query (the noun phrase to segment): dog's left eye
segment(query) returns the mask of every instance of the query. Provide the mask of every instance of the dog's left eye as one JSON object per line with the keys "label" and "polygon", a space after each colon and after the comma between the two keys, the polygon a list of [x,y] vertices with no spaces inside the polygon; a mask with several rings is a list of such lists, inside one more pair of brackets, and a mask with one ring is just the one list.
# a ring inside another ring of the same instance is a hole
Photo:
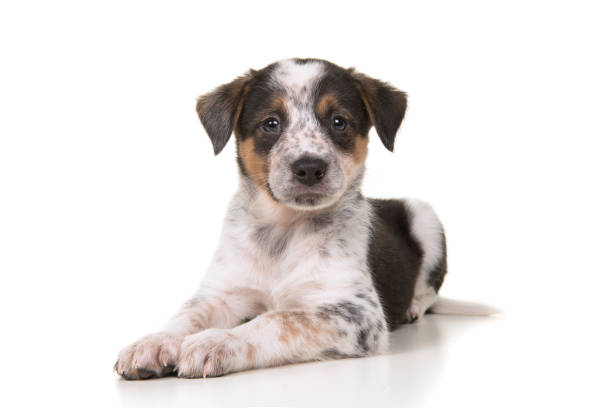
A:
{"label": "dog's left eye", "polygon": [[273,133],[278,132],[280,129],[280,122],[275,118],[269,118],[265,120],[263,127],[265,131]]}
{"label": "dog's left eye", "polygon": [[341,117],[337,116],[332,119],[332,129],[336,131],[343,131],[347,128],[347,123],[345,119]]}

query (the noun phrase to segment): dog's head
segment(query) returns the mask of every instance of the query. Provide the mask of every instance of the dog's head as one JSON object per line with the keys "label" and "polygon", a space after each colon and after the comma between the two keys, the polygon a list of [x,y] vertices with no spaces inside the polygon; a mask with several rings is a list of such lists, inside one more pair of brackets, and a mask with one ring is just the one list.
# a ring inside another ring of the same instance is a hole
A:
{"label": "dog's head", "polygon": [[212,142],[215,154],[219,153],[227,143],[233,131],[236,135],[239,166],[243,175],[264,191],[275,201],[286,206],[303,210],[323,208],[336,202],[363,171],[363,163],[367,154],[368,132],[373,124],[386,149],[392,151],[396,133],[402,121],[406,108],[406,95],[388,84],[323,60],[307,59],[291,59],[272,64],[258,71],[253,70],[199,98],[197,108],[200,119]]}

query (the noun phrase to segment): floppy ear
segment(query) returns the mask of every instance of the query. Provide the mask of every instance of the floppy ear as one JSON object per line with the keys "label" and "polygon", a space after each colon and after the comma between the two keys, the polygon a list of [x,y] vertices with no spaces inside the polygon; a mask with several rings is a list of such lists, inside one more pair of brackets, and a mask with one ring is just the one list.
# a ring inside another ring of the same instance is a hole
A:
{"label": "floppy ear", "polygon": [[372,78],[360,73],[352,73],[357,82],[357,86],[367,110],[370,120],[374,126],[383,144],[389,151],[393,151],[395,138],[398,129],[403,119],[407,106],[407,98],[405,93],[382,81]]}
{"label": "floppy ear", "polygon": [[200,119],[212,143],[215,156],[221,152],[227,143],[235,126],[241,110],[243,101],[247,90],[249,81],[253,78],[255,71],[251,70],[246,74],[229,83],[220,86],[211,92],[198,98],[196,109]]}

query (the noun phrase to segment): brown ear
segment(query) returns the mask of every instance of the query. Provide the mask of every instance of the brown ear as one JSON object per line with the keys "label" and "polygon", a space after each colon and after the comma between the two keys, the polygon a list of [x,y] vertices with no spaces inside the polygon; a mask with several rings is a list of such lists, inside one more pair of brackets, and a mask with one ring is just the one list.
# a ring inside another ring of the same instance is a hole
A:
{"label": "brown ear", "polygon": [[353,76],[355,79],[363,101],[366,107],[370,120],[374,126],[383,144],[389,151],[393,151],[395,138],[398,129],[404,117],[407,106],[407,98],[405,93],[382,81],[367,76],[363,74],[354,72]]}
{"label": "brown ear", "polygon": [[246,74],[229,83],[220,86],[211,92],[198,98],[196,109],[200,119],[212,143],[215,156],[221,152],[227,143],[233,131],[242,108],[242,103],[246,94],[249,81],[253,78],[255,71],[251,70]]}

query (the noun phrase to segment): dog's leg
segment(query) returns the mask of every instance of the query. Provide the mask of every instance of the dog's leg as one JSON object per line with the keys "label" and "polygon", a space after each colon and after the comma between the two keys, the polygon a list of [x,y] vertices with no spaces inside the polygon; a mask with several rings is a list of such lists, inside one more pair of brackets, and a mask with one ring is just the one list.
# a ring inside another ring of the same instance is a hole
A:
{"label": "dog's leg", "polygon": [[409,323],[415,323],[421,321],[424,315],[431,306],[435,303],[438,298],[438,296],[434,289],[430,287],[428,287],[422,290],[417,291],[416,290],[407,314],[407,318]]}
{"label": "dog's leg", "polygon": [[380,352],[386,348],[388,334],[382,310],[379,305],[360,298],[350,298],[331,304],[321,305],[315,309],[278,311],[264,313],[251,321],[232,329],[211,329],[186,337],[182,345],[182,349],[177,368],[178,376],[191,377],[207,377],[218,376],[231,372],[304,361],[363,356]]}
{"label": "dog's leg", "polygon": [[143,379],[168,375],[174,371],[179,357],[182,343],[185,337],[211,327],[220,328],[230,328],[236,326],[246,319],[251,318],[264,311],[258,292],[244,288],[236,288],[225,290],[214,290],[202,288],[197,295],[185,303],[175,316],[171,319],[161,331],[147,335],[122,350],[115,365],[115,370],[126,379]]}
{"label": "dog's leg", "polygon": [[429,308],[434,304],[438,297],[438,291],[443,281],[447,271],[446,248],[444,229],[437,215],[428,203],[415,199],[406,199],[405,204],[408,217],[411,221],[410,226],[410,233],[419,244],[423,252],[422,263],[418,274],[411,304],[406,314],[408,322],[413,323],[421,320]]}

